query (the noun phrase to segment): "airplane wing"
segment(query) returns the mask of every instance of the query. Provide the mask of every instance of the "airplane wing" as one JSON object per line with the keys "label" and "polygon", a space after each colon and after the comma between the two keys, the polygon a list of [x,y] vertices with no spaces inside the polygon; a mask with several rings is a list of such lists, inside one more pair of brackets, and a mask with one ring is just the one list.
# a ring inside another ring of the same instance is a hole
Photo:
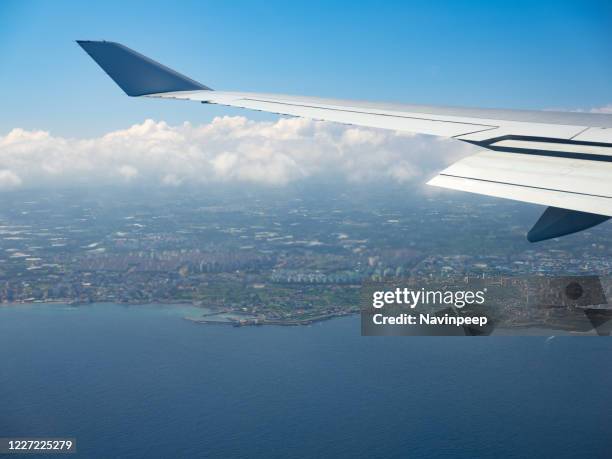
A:
{"label": "airplane wing", "polygon": [[612,217],[612,115],[585,113],[463,108],[364,102],[273,94],[215,91],[118,43],[102,41],[78,41],[78,43],[129,96],[190,100],[206,104],[216,104],[353,125],[402,131],[452,138],[482,147],[484,151],[462,159],[441,172],[428,183],[436,186],[549,206],[528,234],[528,240],[534,242],[573,233],[596,225]]}

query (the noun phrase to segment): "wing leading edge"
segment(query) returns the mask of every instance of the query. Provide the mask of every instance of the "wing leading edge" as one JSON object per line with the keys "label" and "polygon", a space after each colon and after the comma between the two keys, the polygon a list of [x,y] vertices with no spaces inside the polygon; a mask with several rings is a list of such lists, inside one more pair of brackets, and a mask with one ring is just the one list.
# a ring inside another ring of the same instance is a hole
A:
{"label": "wing leading edge", "polygon": [[458,161],[427,183],[436,186],[550,206],[530,232],[528,239],[533,242],[572,233],[595,225],[612,217],[612,115],[583,113],[482,109],[377,103],[270,94],[215,91],[118,43],[102,41],[78,41],[80,45],[128,95],[189,100],[210,104],[216,104],[360,126],[404,131],[452,138],[479,146],[487,150]]}

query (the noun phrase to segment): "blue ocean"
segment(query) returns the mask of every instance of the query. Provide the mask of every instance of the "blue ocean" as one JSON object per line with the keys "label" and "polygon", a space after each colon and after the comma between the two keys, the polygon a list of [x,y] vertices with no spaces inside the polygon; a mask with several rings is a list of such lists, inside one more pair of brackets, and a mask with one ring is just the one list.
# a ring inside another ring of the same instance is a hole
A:
{"label": "blue ocean", "polygon": [[76,437],[79,458],[179,458],[202,457],[237,458],[407,457],[524,458],[612,457],[612,339],[596,337],[377,338],[360,336],[359,317],[348,317],[304,327],[233,327],[194,324],[182,318],[196,311],[180,306],[124,306],[105,304],[78,307],[39,305],[0,308],[0,436]]}

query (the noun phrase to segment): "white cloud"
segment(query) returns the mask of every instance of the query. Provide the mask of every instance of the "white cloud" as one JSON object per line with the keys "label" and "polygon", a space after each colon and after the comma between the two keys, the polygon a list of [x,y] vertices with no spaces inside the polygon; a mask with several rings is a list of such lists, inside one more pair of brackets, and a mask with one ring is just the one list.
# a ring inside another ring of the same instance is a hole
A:
{"label": "white cloud", "polygon": [[21,185],[22,181],[20,177],[16,174],[10,170],[2,169],[0,172],[0,189],[8,189],[17,187]]}
{"label": "white cloud", "polygon": [[134,178],[139,174],[138,169],[130,165],[124,165],[118,168],[118,173],[127,181],[129,181]]}
{"label": "white cloud", "polygon": [[173,187],[179,186],[182,184],[182,180],[175,175],[173,174],[166,174],[162,179],[162,184],[168,186],[175,186]]}
{"label": "white cloud", "polygon": [[81,139],[57,137],[45,131],[29,131],[17,128],[0,137],[0,189],[34,185],[59,185],[66,182],[99,183],[152,183],[168,186],[186,184],[240,182],[280,186],[296,181],[321,178],[356,182],[391,181],[403,183],[424,182],[427,178],[457,159],[474,151],[472,147],[455,141],[381,130],[341,126],[336,124],[293,118],[269,122],[255,122],[242,117],[218,117],[210,123],[196,126],[189,123],[175,126],[151,120],[95,138]]}
{"label": "white cloud", "polygon": [[559,108],[555,108],[545,109],[545,111],[564,111],[568,112],[587,113],[611,114],[612,114],[612,104],[608,104],[603,106],[585,109],[586,108],[575,108],[571,109],[563,108],[564,109]]}
{"label": "white cloud", "polygon": [[612,104],[609,104],[604,106],[590,109],[589,111],[592,113],[612,114]]}

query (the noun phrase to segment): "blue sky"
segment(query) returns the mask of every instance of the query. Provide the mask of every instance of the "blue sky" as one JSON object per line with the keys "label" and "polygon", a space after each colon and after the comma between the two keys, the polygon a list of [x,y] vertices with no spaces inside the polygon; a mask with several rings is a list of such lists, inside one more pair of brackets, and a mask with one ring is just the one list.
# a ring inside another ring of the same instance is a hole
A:
{"label": "blue sky", "polygon": [[204,107],[196,103],[129,99],[114,84],[73,41],[77,39],[103,39],[119,41],[213,88],[436,104],[520,108],[596,108],[612,103],[612,4],[608,2],[495,2],[491,1],[355,2],[272,1],[258,2],[98,2],[36,2],[3,0],[0,4],[1,101],[0,136],[15,127],[50,130],[55,136],[84,137],[97,135],[151,118],[175,124],[185,121],[203,123],[220,114],[241,114],[260,120],[264,115],[224,108]]}

